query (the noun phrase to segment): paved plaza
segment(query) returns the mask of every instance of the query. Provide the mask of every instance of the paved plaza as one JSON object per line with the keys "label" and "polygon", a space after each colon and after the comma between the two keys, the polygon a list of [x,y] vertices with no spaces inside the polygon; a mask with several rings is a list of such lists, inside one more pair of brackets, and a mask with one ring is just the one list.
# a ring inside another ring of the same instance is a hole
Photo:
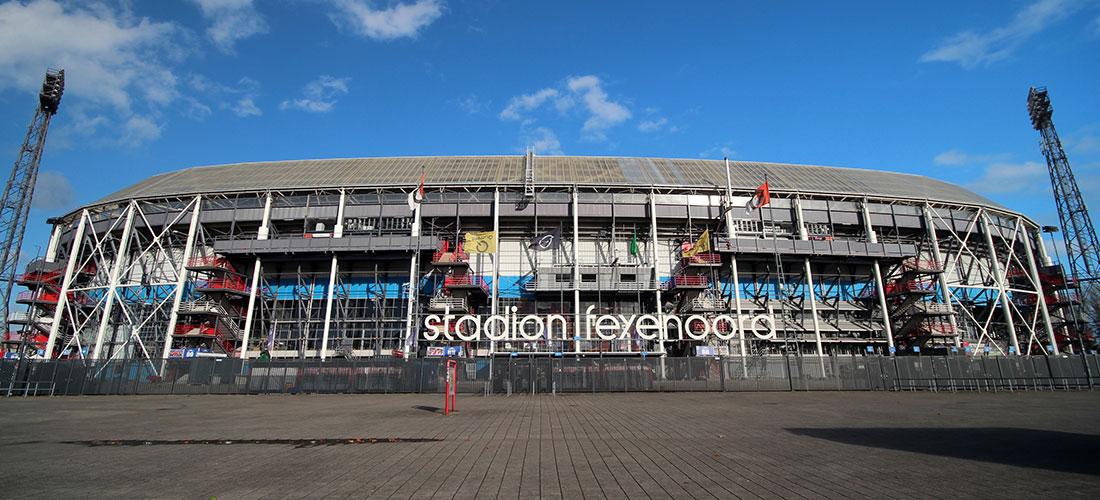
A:
{"label": "paved plaza", "polygon": [[568,498],[949,497],[1100,497],[1100,394],[1091,392],[1015,393],[687,393],[459,397],[459,413],[444,417],[440,395],[333,395],[175,396],[15,398],[0,400],[0,454],[4,475],[1,497],[113,497],[257,498],[262,497]]}

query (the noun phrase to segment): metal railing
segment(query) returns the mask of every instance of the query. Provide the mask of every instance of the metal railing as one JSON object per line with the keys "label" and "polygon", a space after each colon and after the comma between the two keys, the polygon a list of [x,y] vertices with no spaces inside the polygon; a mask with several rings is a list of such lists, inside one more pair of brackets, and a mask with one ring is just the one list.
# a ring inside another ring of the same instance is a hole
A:
{"label": "metal railing", "polygon": [[[905,356],[826,356],[700,357],[662,358],[657,356],[590,358],[534,357],[458,358],[458,391],[469,394],[700,391],[942,391],[1091,390],[1100,380],[1100,355],[1078,356]],[[391,358],[280,360],[262,361],[227,358],[175,358],[166,360],[122,360],[90,362],[79,360],[28,361],[17,365],[16,360],[0,360],[0,390],[13,395],[246,394],[283,393],[441,393],[446,358]]]}

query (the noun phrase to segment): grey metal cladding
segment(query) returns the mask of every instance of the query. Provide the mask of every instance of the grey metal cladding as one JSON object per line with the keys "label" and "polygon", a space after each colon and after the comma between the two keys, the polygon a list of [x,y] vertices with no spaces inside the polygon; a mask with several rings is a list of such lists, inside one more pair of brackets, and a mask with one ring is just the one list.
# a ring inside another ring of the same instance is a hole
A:
{"label": "grey metal cladding", "polygon": [[[467,157],[415,157],[300,160],[245,163],[197,167],[156,175],[101,199],[96,204],[128,199],[183,195],[201,193],[355,187],[411,187],[417,184],[423,171],[428,185],[521,185],[524,180],[524,156],[471,156]],[[1003,208],[991,201],[959,186],[922,176],[864,169],[737,161],[731,163],[733,186],[740,191],[751,190],[767,179],[774,191],[906,199],[917,199]],[[723,161],[694,159],[540,156],[535,159],[535,183],[552,185],[705,187],[725,186],[726,181]]]}

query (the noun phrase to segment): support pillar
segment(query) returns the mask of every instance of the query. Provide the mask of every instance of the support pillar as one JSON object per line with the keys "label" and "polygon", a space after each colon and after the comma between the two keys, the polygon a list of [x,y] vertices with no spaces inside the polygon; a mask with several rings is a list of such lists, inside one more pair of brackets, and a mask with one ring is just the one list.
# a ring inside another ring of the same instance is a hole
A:
{"label": "support pillar", "polygon": [[330,336],[332,310],[338,265],[338,256],[334,253],[331,260],[328,284],[326,291],[326,301],[321,343],[320,350],[320,360],[325,361],[327,357],[329,334]]}
{"label": "support pillar", "polygon": [[1042,284],[1032,249],[1031,250],[1032,241],[1029,230],[1027,229],[1022,220],[1017,219],[1017,224],[1023,227],[1023,243],[1030,273],[1036,291],[1037,305],[1039,309],[1050,344],[1052,347],[1051,354],[1055,355],[1059,355],[1059,350],[1049,314],[1048,306],[1046,302]]}
{"label": "support pillar", "polygon": [[947,263],[942,257],[940,249],[934,220],[931,216],[931,208],[926,204],[923,210],[924,222],[931,247],[933,258],[942,268],[937,278],[939,285],[939,293],[941,302],[946,305],[949,315],[949,323],[954,333],[954,343],[956,348],[961,348],[961,340],[951,294],[947,279]]}
{"label": "support pillar", "polygon": [[57,305],[54,314],[44,355],[46,359],[51,358],[68,300],[68,294],[73,274],[81,249],[88,214],[87,210],[83,210],[74,236],[60,290]]}
{"label": "support pillar", "polygon": [[[880,263],[878,259],[873,259],[872,264],[873,272],[875,281],[876,293],[883,319],[883,325],[888,344],[888,354],[893,357],[896,349],[892,332],[892,321],[889,313]],[[868,202],[865,198],[861,203],[861,211],[865,233],[869,243],[878,243],[877,235],[870,220]]]}
{"label": "support pillar", "polygon": [[[660,273],[658,267],[658,232],[654,194],[651,190],[649,197],[650,231],[650,245],[651,265],[653,269],[652,276],[652,282],[655,287],[655,294],[657,313],[657,317],[662,317],[663,313],[663,299],[660,280]],[[664,357],[666,350],[664,335],[659,337],[658,343],[659,353]],[[664,324],[660,331],[664,332]]]}
{"label": "support pillar", "polygon": [[574,352],[579,354],[581,351],[580,343],[581,335],[581,328],[580,293],[579,288],[580,282],[579,263],[578,259],[579,255],[579,212],[578,189],[574,184],[573,191],[572,207],[573,223],[573,241],[572,246],[573,276],[572,285],[574,297]]}
{"label": "support pillar", "polygon": [[[246,311],[244,328],[242,334],[242,339],[240,354],[240,359],[247,359],[248,355],[248,350],[253,321],[262,266],[261,258],[257,256],[254,262],[252,272],[252,280],[250,284],[250,290],[249,299]],[[268,240],[272,198],[269,192],[266,196],[262,222],[257,235],[257,240]]]}
{"label": "support pillar", "polygon": [[824,355],[817,307],[816,292],[813,279],[810,261],[807,257],[804,262],[806,277],[806,282],[810,297],[811,311],[817,351],[822,370],[822,374],[824,377]]}
{"label": "support pillar", "polygon": [[193,202],[193,212],[191,218],[177,281],[172,305],[162,351],[161,359],[165,360],[169,357],[175,329],[177,325],[180,305],[189,273],[187,267],[191,258],[201,210],[201,195],[196,195]]}
{"label": "support pillar", "polygon": [[411,234],[414,241],[415,248],[410,259],[407,305],[407,316],[405,338],[405,348],[404,359],[408,360],[416,354],[418,328],[414,323],[414,316],[418,293],[418,260],[420,252],[419,244],[421,205],[417,203],[414,210],[414,219]]}
{"label": "support pillar", "polygon": [[[325,313],[322,334],[322,339],[320,351],[320,358],[322,362],[327,359],[328,344],[331,328],[332,309],[338,268],[338,257],[334,251],[331,262],[328,284],[326,291],[326,298]],[[333,231],[333,238],[341,238],[343,233],[343,221],[345,208],[346,192],[341,189],[340,194],[336,222]]]}
{"label": "support pillar", "polygon": [[[500,231],[500,199],[501,195],[499,189],[494,190],[493,219],[493,230],[497,240],[495,249],[493,255],[492,281],[491,314],[497,315],[499,310],[498,302],[499,300],[499,267],[501,242],[499,237]],[[490,353],[495,355],[496,349],[496,341],[490,340]]]}
{"label": "support pillar", "polygon": [[117,252],[110,271],[109,280],[105,301],[101,315],[94,346],[90,357],[93,361],[99,359],[106,330],[109,326],[122,268],[126,261],[133,225],[136,208],[133,201],[128,205],[126,219]]}
{"label": "support pillar", "polygon": [[892,333],[892,321],[889,314],[885,293],[880,264],[877,259],[873,261],[873,271],[876,289],[876,293],[881,311],[882,311],[883,319],[884,332],[887,338],[889,355],[893,356],[895,349],[894,339]]}
{"label": "support pillar", "polygon": [[44,256],[44,260],[51,263],[55,261],[56,257],[57,249],[61,234],[61,224],[54,224],[49,242]]}
{"label": "support pillar", "polygon": [[992,237],[990,225],[984,212],[979,212],[978,216],[982,224],[982,232],[987,245],[993,274],[999,293],[999,297],[1004,313],[1006,325],[1009,334],[1011,346],[1014,348],[1016,355],[1021,355],[1021,352],[1015,327],[1011,309],[1011,303],[1008,297],[1005,284],[1005,276],[999,262]]}

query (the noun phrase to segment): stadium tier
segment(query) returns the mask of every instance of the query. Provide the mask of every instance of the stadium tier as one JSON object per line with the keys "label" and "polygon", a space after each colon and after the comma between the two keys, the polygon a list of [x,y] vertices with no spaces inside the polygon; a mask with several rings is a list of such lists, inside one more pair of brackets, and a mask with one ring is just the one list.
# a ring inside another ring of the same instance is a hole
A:
{"label": "stadium tier", "polygon": [[365,158],[269,162],[198,167],[154,176],[56,219],[46,255],[19,277],[27,313],[11,318],[6,349],[28,349],[39,356],[104,359],[204,356],[307,358],[402,356],[711,356],[715,355],[985,353],[1009,355],[1075,350],[1082,344],[1070,318],[1077,302],[1074,284],[1052,263],[1034,221],[958,186],[920,176],[859,169],[765,163],[651,158],[526,156]]}

